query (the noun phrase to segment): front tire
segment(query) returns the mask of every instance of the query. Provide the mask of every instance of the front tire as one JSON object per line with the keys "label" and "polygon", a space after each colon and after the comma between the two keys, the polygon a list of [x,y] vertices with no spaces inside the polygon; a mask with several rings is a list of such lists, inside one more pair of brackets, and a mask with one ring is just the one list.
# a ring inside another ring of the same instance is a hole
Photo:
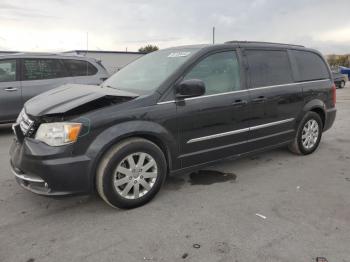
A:
{"label": "front tire", "polygon": [[321,140],[322,135],[323,125],[322,121],[320,117],[317,113],[311,111],[306,113],[299,126],[297,132],[296,136],[293,142],[289,147],[290,151],[297,154],[302,155],[307,155],[313,153],[318,147]]}
{"label": "front tire", "polygon": [[152,142],[148,140],[140,138],[129,138],[113,146],[103,157],[97,169],[96,182],[97,191],[102,199],[111,206],[126,209],[134,208],[146,204],[157,194],[165,180],[167,169],[166,161],[162,150]]}

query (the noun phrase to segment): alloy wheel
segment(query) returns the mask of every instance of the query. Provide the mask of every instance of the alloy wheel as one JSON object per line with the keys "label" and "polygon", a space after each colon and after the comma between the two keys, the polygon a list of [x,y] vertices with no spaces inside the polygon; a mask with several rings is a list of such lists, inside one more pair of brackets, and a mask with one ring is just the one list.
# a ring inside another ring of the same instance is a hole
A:
{"label": "alloy wheel", "polygon": [[319,126],[316,120],[312,119],[308,120],[310,121],[307,121],[303,128],[302,133],[302,143],[305,149],[309,150],[313,148],[316,144],[318,139],[319,133]]}
{"label": "alloy wheel", "polygon": [[113,180],[114,188],[119,195],[124,198],[129,199],[137,199],[147,194],[151,189],[155,183],[158,175],[158,169],[157,164],[154,158],[150,155],[144,152],[136,152],[138,153],[133,153],[127,156],[120,162],[115,170]]}

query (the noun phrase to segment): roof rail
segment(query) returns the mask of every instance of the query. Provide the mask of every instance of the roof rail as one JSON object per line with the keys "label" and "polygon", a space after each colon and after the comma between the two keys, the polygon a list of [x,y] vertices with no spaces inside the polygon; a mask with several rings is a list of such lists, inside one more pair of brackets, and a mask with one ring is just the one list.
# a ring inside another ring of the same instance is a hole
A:
{"label": "roof rail", "polygon": [[14,53],[12,54],[21,55],[35,55],[39,56],[52,55],[61,55],[58,53],[42,52],[16,52],[18,53]]}
{"label": "roof rail", "polygon": [[263,44],[276,45],[291,46],[302,47],[306,47],[302,45],[291,44],[279,43],[270,42],[256,41],[239,41],[235,40],[233,41],[228,41],[224,43],[227,44],[234,44],[234,43],[238,44],[242,43],[243,44]]}

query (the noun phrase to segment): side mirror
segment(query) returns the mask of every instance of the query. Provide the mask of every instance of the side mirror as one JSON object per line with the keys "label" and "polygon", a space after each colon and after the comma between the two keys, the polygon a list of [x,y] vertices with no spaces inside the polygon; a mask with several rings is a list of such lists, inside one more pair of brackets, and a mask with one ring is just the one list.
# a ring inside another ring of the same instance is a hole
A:
{"label": "side mirror", "polygon": [[200,96],[204,94],[205,94],[205,85],[203,81],[198,79],[191,79],[189,80],[185,80],[179,83],[176,88],[176,97],[181,99],[186,98]]}

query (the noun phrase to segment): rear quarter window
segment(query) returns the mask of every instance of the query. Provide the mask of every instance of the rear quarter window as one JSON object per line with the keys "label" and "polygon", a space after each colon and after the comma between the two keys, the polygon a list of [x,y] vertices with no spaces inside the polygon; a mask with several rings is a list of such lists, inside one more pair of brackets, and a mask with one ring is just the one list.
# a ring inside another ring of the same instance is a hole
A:
{"label": "rear quarter window", "polygon": [[249,66],[249,72],[251,84],[251,88],[256,88],[275,85],[279,85],[291,83],[293,82],[291,66],[289,60],[287,51],[283,50],[246,50],[246,54]]}
{"label": "rear quarter window", "polygon": [[90,62],[82,60],[66,59],[64,59],[63,62],[66,68],[66,69],[70,75],[71,76],[86,76],[95,75],[97,72],[98,71],[95,66],[93,66]]}
{"label": "rear quarter window", "polygon": [[324,61],[320,56],[315,53],[307,51],[302,51],[292,50],[293,57],[294,57],[297,68],[298,73],[297,74],[297,78],[296,80],[300,82],[304,81],[308,81],[326,79],[330,78],[330,77],[327,66]]}

